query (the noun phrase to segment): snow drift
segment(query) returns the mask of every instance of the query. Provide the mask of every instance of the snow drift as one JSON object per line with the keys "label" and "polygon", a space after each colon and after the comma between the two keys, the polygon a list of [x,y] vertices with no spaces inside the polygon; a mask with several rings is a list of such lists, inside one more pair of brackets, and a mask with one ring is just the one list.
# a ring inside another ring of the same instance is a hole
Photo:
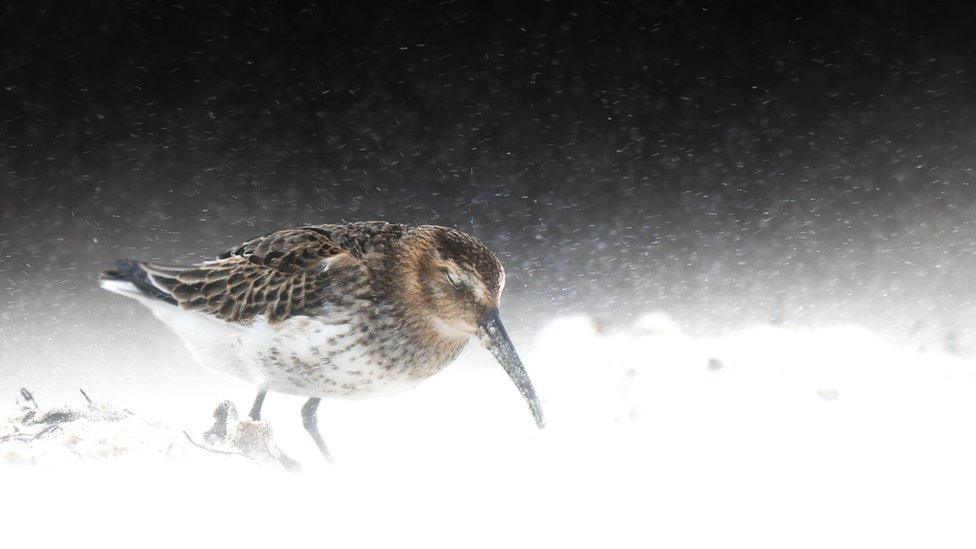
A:
{"label": "snow drift", "polygon": [[670,547],[971,546],[976,540],[971,524],[976,486],[976,372],[972,362],[946,353],[908,350],[853,325],[810,330],[751,326],[717,338],[692,338],[662,313],[642,317],[628,330],[607,330],[585,316],[555,319],[522,351],[550,422],[546,431],[536,431],[526,408],[501,371],[482,350],[472,347],[446,372],[413,392],[387,399],[323,406],[322,429],[339,462],[335,468],[320,462],[297,421],[272,420],[274,443],[307,466],[300,474],[285,473],[282,467],[204,451],[187,442],[182,430],[201,440],[212,419],[170,427],[139,414],[89,406],[85,415],[61,424],[59,436],[10,437],[14,425],[25,422],[23,409],[12,408],[0,455],[20,464],[0,467],[8,538],[76,544],[95,535],[106,546],[204,544],[256,546],[309,543],[349,546],[666,546]]}

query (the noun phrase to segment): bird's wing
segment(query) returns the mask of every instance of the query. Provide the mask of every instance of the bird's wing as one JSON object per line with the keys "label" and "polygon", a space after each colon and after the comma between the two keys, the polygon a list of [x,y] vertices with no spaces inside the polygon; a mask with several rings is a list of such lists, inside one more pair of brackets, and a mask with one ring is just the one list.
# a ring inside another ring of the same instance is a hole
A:
{"label": "bird's wing", "polygon": [[259,315],[267,315],[269,322],[277,322],[296,314],[305,314],[322,308],[328,298],[345,289],[353,291],[364,286],[369,275],[359,250],[348,249],[339,241],[314,226],[279,231],[249,241],[223,254],[216,260],[192,266],[170,266],[144,262],[138,264],[153,285],[172,298],[182,308],[199,311],[232,322],[247,321]]}
{"label": "bird's wing", "polygon": [[385,253],[398,241],[402,238],[407,229],[405,225],[395,224],[379,221],[367,221],[338,224],[330,224],[310,226],[306,227],[307,230],[315,231],[359,259],[364,259],[369,253]]}

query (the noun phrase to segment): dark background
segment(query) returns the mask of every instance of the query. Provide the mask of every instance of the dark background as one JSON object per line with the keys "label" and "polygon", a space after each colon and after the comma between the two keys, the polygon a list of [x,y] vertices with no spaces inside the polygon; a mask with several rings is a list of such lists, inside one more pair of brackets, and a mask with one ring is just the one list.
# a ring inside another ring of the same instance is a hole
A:
{"label": "dark background", "polygon": [[299,224],[372,219],[457,226],[484,239],[509,267],[508,316],[523,335],[551,316],[584,311],[614,326],[646,310],[665,309],[693,332],[708,333],[762,321],[801,325],[859,322],[920,345],[976,346],[968,327],[973,302],[976,114],[974,14],[966,3],[809,4],[807,8],[761,3],[703,8],[681,2],[494,4],[483,2],[389,6],[358,2],[245,6],[119,2],[66,3],[4,2],[0,24],[0,348],[6,358],[55,347],[90,352],[94,340],[110,340],[147,312],[95,288],[96,273],[116,257],[199,260],[262,232]]}

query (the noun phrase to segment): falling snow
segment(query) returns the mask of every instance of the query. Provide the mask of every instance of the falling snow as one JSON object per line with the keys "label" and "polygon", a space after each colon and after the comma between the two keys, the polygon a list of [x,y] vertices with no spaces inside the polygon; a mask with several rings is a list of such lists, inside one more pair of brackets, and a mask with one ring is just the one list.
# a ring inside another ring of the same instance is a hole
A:
{"label": "falling snow", "polygon": [[[671,1],[520,5],[509,13],[493,3],[256,5],[233,10],[219,5],[109,2],[69,6],[36,0],[0,6],[0,326],[0,546],[79,546],[97,538],[101,546],[373,546],[972,547],[976,459],[976,284],[976,141],[976,14],[964,3],[777,6],[696,6]],[[452,366],[413,391],[385,399],[322,403],[319,422],[339,465],[322,464],[298,422],[300,399],[270,394],[264,423],[236,423],[275,458],[268,464],[203,450],[187,440],[203,441],[218,402],[250,403],[254,387],[197,368],[177,338],[139,308],[97,289],[96,274],[121,256],[180,262],[205,259],[267,231],[304,224],[372,219],[456,227],[483,240],[504,262],[509,277],[501,311],[546,409],[548,428],[538,433],[517,392],[485,352],[472,344]],[[303,464],[302,473],[282,471],[281,452]],[[18,399],[26,386],[37,402]]]}

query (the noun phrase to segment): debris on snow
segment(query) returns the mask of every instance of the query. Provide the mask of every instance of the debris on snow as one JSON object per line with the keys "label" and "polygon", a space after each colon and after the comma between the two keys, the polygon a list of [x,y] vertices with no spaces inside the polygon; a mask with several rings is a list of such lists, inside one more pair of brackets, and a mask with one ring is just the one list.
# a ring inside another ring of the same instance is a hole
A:
{"label": "debris on snow", "polygon": [[300,464],[282,452],[274,442],[270,425],[265,421],[252,419],[248,417],[239,418],[236,407],[231,401],[224,401],[218,405],[213,414],[214,420],[213,426],[203,434],[204,444],[195,443],[189,435],[184,432],[187,439],[197,447],[217,453],[242,456],[262,464],[274,464],[289,470],[296,470],[300,468]]}
{"label": "debris on snow", "polygon": [[28,390],[21,389],[18,410],[8,417],[6,422],[0,426],[0,462],[26,464],[35,464],[108,459],[137,454],[175,457],[179,449],[175,435],[158,422],[140,417],[130,411],[91,401],[86,397],[86,402],[79,406],[63,405],[48,407],[40,406]]}
{"label": "debris on snow", "polygon": [[272,431],[268,422],[239,419],[234,404],[224,401],[214,411],[214,425],[204,433],[204,443],[195,442],[190,435],[150,418],[146,418],[126,409],[119,409],[107,404],[93,402],[83,390],[85,402],[79,405],[40,406],[29,390],[21,389],[16,411],[9,414],[0,428],[0,463],[34,465],[106,460],[136,457],[183,461],[194,459],[204,450],[213,455],[243,457],[258,464],[275,466],[290,470],[298,469],[298,463],[287,456],[273,442]]}

